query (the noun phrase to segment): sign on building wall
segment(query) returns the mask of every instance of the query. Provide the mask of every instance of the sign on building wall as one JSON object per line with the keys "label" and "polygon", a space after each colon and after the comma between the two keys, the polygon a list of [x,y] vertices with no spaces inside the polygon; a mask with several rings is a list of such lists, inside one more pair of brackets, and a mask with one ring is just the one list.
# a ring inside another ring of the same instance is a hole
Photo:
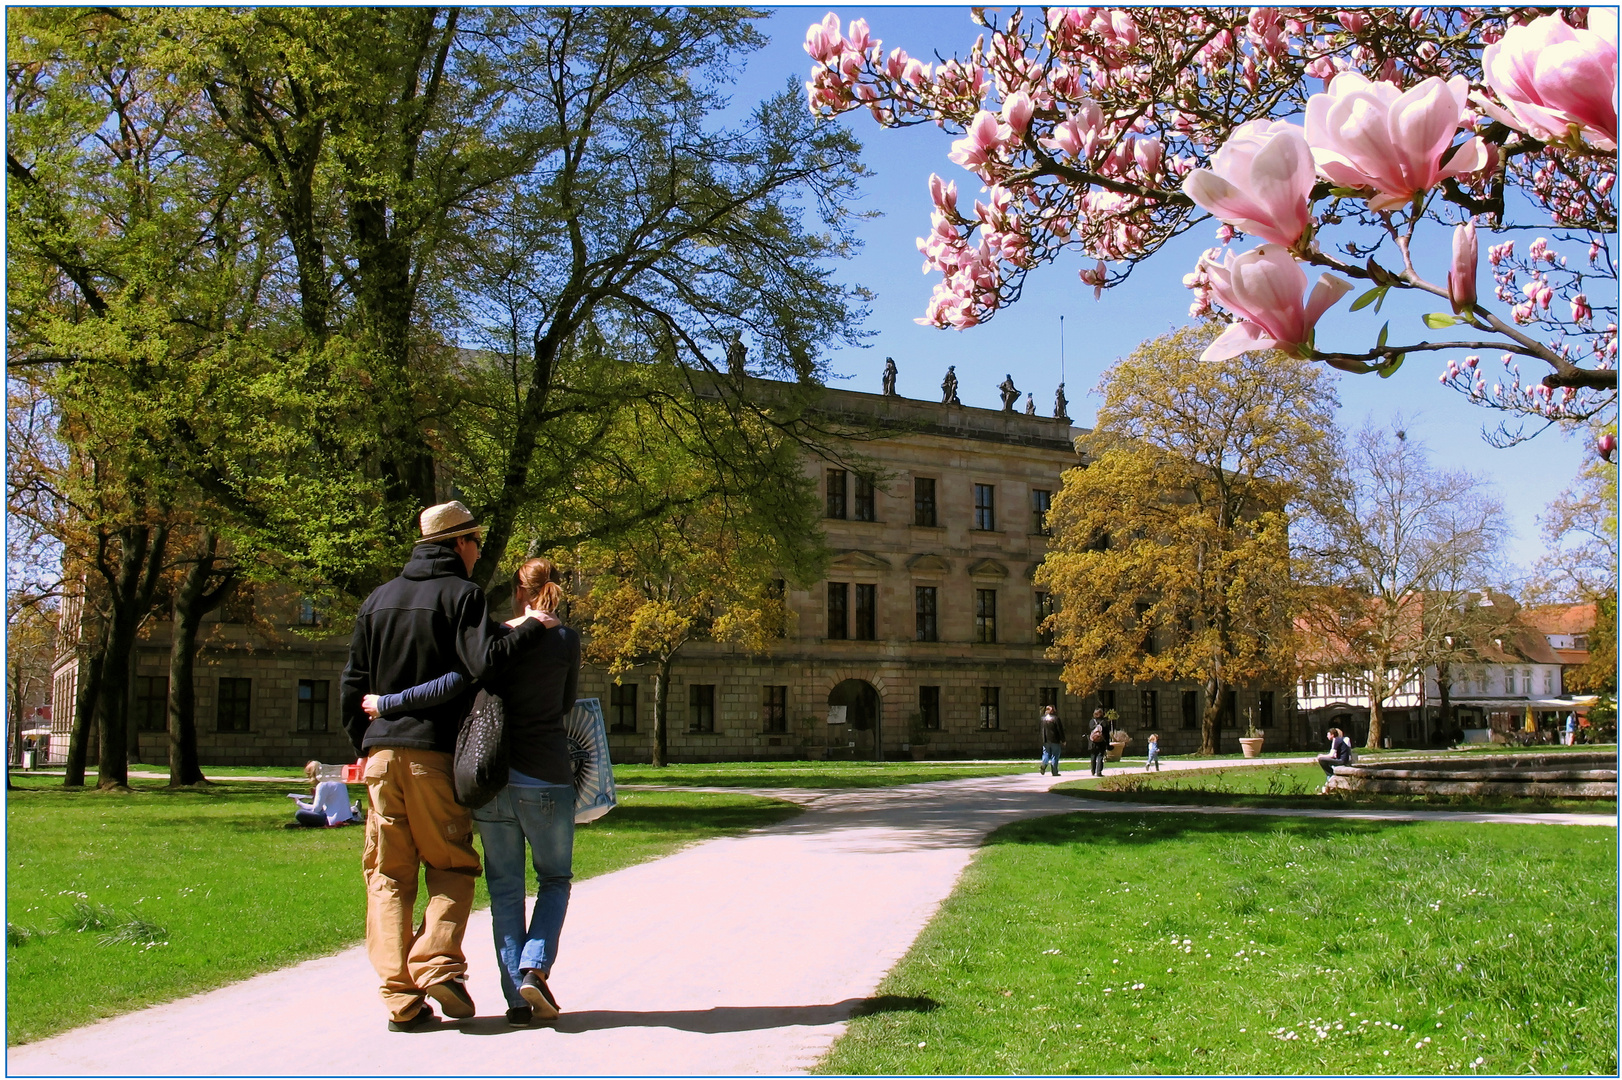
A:
{"label": "sign on building wall", "polygon": [[828,724],[843,724],[847,722],[847,710],[848,706],[842,705],[829,706],[828,719]]}

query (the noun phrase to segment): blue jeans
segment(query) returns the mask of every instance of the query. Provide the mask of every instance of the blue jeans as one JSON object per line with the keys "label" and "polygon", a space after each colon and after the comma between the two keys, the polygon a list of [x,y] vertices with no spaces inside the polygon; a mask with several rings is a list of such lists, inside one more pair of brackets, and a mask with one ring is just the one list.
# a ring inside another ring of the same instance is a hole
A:
{"label": "blue jeans", "polygon": [[[539,783],[532,785],[508,784],[491,802],[473,812],[484,848],[485,870],[491,902],[494,944],[500,962],[502,990],[510,1008],[527,1005],[517,988],[526,970],[537,969],[544,975],[549,974],[557,956],[558,940],[567,910],[571,887],[575,796],[573,786]],[[527,839],[538,880],[537,895],[526,930],[524,846]]]}
{"label": "blue jeans", "polygon": [[1062,747],[1060,743],[1052,742],[1043,743],[1041,763],[1044,770],[1050,767],[1054,776],[1059,775],[1059,765]]}

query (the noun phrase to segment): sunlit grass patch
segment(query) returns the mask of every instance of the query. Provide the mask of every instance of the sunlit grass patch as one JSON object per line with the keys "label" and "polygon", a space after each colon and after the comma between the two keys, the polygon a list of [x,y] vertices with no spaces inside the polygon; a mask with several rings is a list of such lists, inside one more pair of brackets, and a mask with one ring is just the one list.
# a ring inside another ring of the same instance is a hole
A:
{"label": "sunlit grass patch", "polygon": [[1615,799],[1555,799],[1540,797],[1378,794],[1338,791],[1317,794],[1325,779],[1321,767],[1315,763],[1235,767],[1218,765],[1208,769],[1147,772],[1137,770],[1114,773],[1096,781],[1075,781],[1056,786],[1053,791],[1082,798],[1181,805],[1214,805],[1299,808],[1367,807],[1472,810],[1508,812],[1585,812],[1615,815],[1617,807]]}
{"label": "sunlit grass patch", "polygon": [[856,761],[798,761],[687,763],[658,768],[648,765],[614,765],[616,783],[694,787],[733,787],[833,789],[893,786],[934,781],[1017,774],[1036,771],[1038,760],[1034,754],[1029,762],[1003,761],[946,762],[942,761],[886,762]]}
{"label": "sunlit grass patch", "polygon": [[1351,1074],[1616,1073],[1616,836],[1608,829],[1159,814],[1064,815],[1000,829],[879,992],[938,1001],[928,1013],[900,1012],[857,1018],[818,1071],[830,1073],[1050,1073]]}

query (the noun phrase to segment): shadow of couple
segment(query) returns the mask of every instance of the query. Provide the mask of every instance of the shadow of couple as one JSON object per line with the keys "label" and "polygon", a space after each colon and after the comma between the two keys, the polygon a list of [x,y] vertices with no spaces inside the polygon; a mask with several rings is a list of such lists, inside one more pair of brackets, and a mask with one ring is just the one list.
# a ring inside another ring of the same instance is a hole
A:
{"label": "shadow of couple", "polygon": [[856,1016],[899,1011],[928,1012],[939,1006],[933,998],[880,995],[875,997],[846,999],[836,1003],[800,1006],[719,1007],[703,1010],[680,1010],[644,1012],[601,1010],[562,1013],[555,1021],[526,1027],[509,1025],[502,1017],[484,1016],[458,1022],[444,1021],[423,1031],[453,1030],[470,1035],[499,1035],[528,1030],[532,1027],[547,1027],[568,1035],[611,1029],[637,1027],[664,1028],[708,1034],[761,1030],[792,1026],[819,1026],[842,1022]]}

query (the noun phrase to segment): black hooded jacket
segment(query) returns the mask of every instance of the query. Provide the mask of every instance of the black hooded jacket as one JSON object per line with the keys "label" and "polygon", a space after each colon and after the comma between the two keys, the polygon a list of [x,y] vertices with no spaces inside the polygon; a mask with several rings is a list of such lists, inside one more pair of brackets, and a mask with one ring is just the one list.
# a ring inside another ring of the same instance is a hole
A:
{"label": "black hooded jacket", "polygon": [[417,544],[401,574],[372,592],[359,608],[341,688],[341,713],[346,731],[360,755],[375,747],[402,747],[454,752],[457,733],[473,702],[473,688],[444,703],[372,721],[360,707],[365,693],[397,693],[457,669],[478,683],[490,678],[546,628],[532,619],[510,629],[490,619],[485,593],[468,578],[463,562],[453,548],[437,543]]}

